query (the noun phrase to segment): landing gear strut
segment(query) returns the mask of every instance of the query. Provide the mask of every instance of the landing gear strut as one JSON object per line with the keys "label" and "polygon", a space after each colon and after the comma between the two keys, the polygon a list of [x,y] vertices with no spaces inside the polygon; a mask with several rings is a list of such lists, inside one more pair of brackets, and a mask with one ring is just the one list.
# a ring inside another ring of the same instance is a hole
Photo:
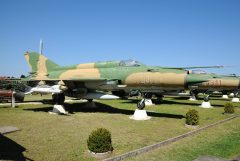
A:
{"label": "landing gear strut", "polygon": [[137,103],[137,108],[140,110],[144,109],[145,105],[145,98],[142,99],[142,100]]}
{"label": "landing gear strut", "polygon": [[139,110],[143,110],[144,109],[146,104],[145,103],[146,100],[151,100],[152,96],[152,93],[142,93],[142,95],[143,99],[137,103],[137,107]]}
{"label": "landing gear strut", "polygon": [[53,110],[51,111],[49,111],[49,113],[54,114],[67,114],[67,113],[63,105],[65,100],[65,95],[62,93],[58,93],[60,94],[54,94],[52,95],[53,103],[54,103]]}
{"label": "landing gear strut", "polygon": [[209,95],[205,95],[207,96],[204,96],[204,101],[207,102],[209,101]]}
{"label": "landing gear strut", "polygon": [[204,100],[201,105],[201,107],[206,108],[212,108],[211,103],[209,101],[209,95],[205,95],[207,96],[204,96]]}
{"label": "landing gear strut", "polygon": [[240,102],[238,96],[238,92],[234,92],[234,96],[232,100],[232,102]]}
{"label": "landing gear strut", "polygon": [[198,98],[198,92],[195,90],[191,90],[190,92],[190,96],[189,100],[192,101],[196,101]]}
{"label": "landing gear strut", "polygon": [[157,104],[161,104],[163,101],[163,97],[165,96],[161,95],[156,95],[157,98],[156,101]]}
{"label": "landing gear strut", "polygon": [[143,93],[143,97],[146,99],[152,99],[152,93]]}
{"label": "landing gear strut", "polygon": [[62,93],[58,94],[54,94],[52,95],[53,103],[57,105],[63,105],[65,100],[65,95]]}

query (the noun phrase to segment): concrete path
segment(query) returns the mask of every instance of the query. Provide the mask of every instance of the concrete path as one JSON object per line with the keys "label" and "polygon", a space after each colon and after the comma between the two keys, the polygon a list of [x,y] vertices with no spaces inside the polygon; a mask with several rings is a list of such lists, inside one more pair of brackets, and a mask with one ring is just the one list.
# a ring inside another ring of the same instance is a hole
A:
{"label": "concrete path", "polygon": [[5,127],[0,127],[0,133],[3,134],[11,133],[17,131],[21,130],[20,129],[16,127],[10,126],[3,126]]}

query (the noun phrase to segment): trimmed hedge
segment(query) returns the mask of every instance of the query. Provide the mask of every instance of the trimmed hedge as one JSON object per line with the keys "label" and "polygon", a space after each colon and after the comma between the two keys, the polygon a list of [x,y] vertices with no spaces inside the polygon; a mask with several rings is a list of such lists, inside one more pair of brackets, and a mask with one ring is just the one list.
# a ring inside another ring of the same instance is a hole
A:
{"label": "trimmed hedge", "polygon": [[198,125],[199,123],[199,116],[198,111],[197,111],[193,109],[191,110],[189,110],[186,114],[186,124],[189,125]]}
{"label": "trimmed hedge", "polygon": [[229,102],[225,104],[224,107],[224,113],[226,113],[231,114],[235,112],[234,109],[234,107],[232,103]]}
{"label": "trimmed hedge", "polygon": [[103,128],[98,128],[98,129],[91,132],[87,141],[88,148],[91,152],[100,153],[104,153],[113,150],[111,138],[111,134],[107,129]]}

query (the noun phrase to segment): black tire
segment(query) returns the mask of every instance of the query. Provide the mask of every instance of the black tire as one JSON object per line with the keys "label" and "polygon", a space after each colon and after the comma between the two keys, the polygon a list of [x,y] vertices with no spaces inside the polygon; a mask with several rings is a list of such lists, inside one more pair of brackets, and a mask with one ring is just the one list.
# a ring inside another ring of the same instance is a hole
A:
{"label": "black tire", "polygon": [[209,101],[209,95],[208,95],[204,97],[204,101],[207,102]]}
{"label": "black tire", "polygon": [[145,102],[144,101],[140,101],[137,103],[137,107],[139,110],[143,110],[145,107]]}
{"label": "black tire", "polygon": [[93,99],[88,99],[86,100],[90,103],[93,102]]}

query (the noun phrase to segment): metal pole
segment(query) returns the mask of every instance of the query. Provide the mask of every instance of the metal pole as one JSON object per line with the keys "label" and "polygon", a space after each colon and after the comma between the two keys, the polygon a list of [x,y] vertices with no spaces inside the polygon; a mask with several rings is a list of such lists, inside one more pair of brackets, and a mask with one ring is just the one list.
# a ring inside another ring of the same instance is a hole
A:
{"label": "metal pole", "polygon": [[15,108],[15,93],[16,93],[14,89],[12,92],[12,96],[11,107],[14,108]]}
{"label": "metal pole", "polygon": [[40,40],[39,52],[42,56],[43,46],[43,42],[41,38]]}

